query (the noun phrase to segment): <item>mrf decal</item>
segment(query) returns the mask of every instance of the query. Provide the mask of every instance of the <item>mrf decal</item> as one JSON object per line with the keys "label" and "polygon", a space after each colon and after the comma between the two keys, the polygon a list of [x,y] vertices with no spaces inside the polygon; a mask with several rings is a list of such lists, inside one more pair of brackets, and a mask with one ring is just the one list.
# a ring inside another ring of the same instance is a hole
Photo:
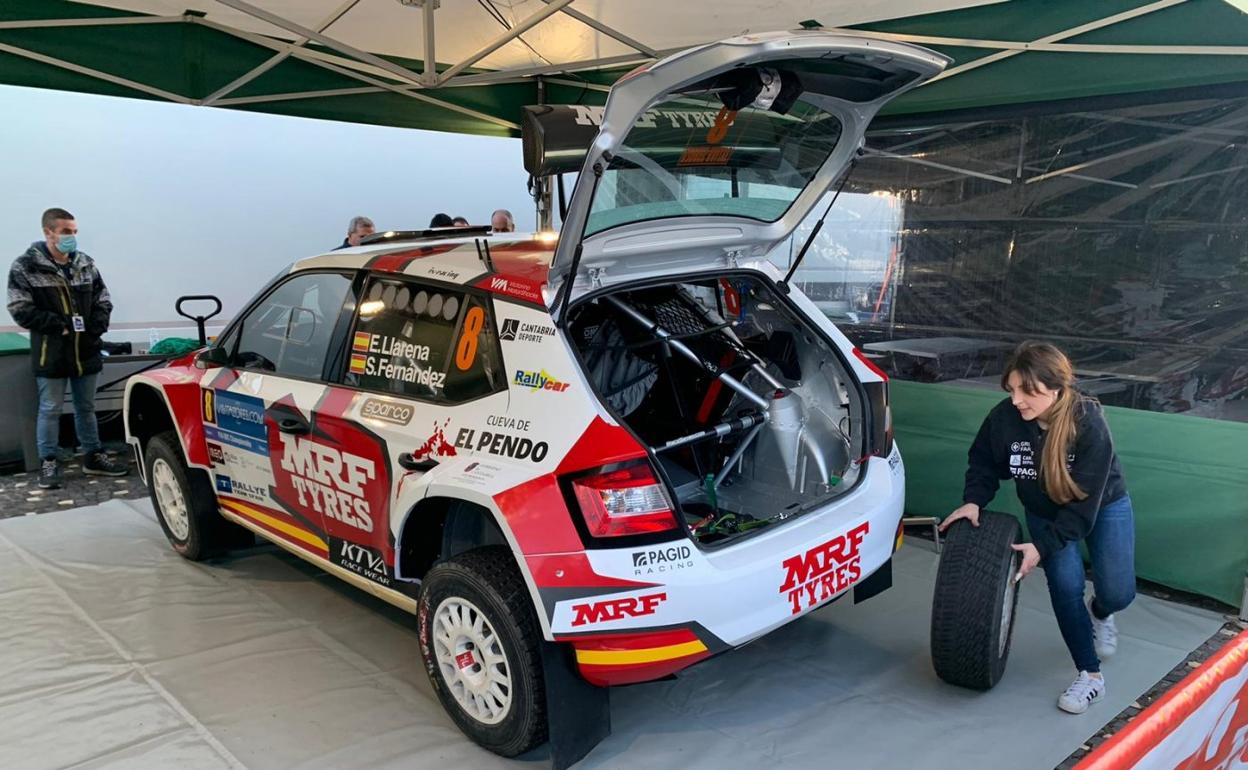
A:
{"label": "mrf decal", "polygon": [[571,609],[573,614],[571,625],[577,627],[631,618],[643,617],[654,614],[661,603],[667,601],[667,594],[662,592],[645,595],[600,601],[593,601],[572,605]]}
{"label": "mrf decal", "polygon": [[869,530],[869,522],[865,522],[847,532],[802,553],[784,560],[781,565],[784,577],[778,592],[789,600],[791,614],[795,615],[812,608],[832,598],[847,589],[861,578],[861,544]]}
{"label": "mrf decal", "polygon": [[[318,522],[331,545],[330,560],[380,583],[392,572],[394,556],[389,527],[389,506],[391,486],[390,464],[383,441],[365,426],[344,418],[354,394],[330,389],[308,418],[287,398],[270,406],[269,437],[273,483],[270,494],[276,504],[299,517]],[[307,419],[307,430],[283,432],[277,428],[284,416]],[[350,545],[364,546],[357,550]]]}

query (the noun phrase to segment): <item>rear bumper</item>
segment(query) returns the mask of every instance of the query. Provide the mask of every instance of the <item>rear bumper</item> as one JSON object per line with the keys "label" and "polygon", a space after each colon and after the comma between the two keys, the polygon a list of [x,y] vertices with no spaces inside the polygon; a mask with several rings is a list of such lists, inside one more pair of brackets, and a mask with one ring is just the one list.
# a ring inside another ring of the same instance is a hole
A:
{"label": "rear bumper", "polygon": [[572,643],[582,675],[595,684],[623,684],[657,679],[721,652],[745,644],[842,596],[889,562],[895,548],[904,505],[904,470],[898,453],[897,458],[872,458],[859,488],[821,510],[722,550],[702,551],[687,539],[646,547],[586,551],[584,555],[595,575],[617,587],[541,587],[554,639]]}

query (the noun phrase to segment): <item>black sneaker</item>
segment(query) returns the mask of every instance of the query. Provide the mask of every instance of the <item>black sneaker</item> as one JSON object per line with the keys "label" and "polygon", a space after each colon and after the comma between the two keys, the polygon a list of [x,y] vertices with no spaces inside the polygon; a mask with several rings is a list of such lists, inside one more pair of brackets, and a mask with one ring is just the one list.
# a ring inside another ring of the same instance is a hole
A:
{"label": "black sneaker", "polygon": [[38,482],[38,487],[42,489],[59,489],[62,485],[62,475],[59,463],[56,458],[48,458],[43,460],[41,465]]}
{"label": "black sneaker", "polygon": [[83,474],[99,476],[111,476],[115,477],[128,475],[129,471],[128,465],[103,451],[99,450],[86,455],[82,464]]}

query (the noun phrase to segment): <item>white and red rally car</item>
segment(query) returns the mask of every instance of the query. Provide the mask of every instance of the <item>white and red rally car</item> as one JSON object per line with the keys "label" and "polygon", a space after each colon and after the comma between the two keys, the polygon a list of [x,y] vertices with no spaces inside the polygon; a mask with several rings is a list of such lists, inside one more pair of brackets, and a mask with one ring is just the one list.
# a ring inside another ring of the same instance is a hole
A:
{"label": "white and red rally car", "polygon": [[613,88],[605,109],[569,108],[552,116],[596,129],[558,238],[469,229],[382,234],[366,245],[300,260],[265,287],[207,350],[128,380],[125,422],[167,537],[186,558],[200,559],[255,533],[390,603],[418,614],[422,656],[440,700],[463,731],[493,752],[514,756],[544,740],[556,708],[547,691],[553,649],[565,652],[584,681],[600,686],[651,681],[753,640],[857,587],[858,599],[887,588],[903,510],[904,470],[891,434],[886,379],[769,260],[857,155],[867,123],[885,101],[941,71],[946,60],[923,49],[890,42],[813,31],[746,36],[686,51],[631,74]]}

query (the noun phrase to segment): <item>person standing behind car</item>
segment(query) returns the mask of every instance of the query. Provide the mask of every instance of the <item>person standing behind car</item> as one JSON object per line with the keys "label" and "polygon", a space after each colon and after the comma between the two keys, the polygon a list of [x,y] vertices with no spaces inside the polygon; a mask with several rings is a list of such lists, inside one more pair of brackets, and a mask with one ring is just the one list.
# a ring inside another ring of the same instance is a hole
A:
{"label": "person standing behind car", "polygon": [[59,425],[67,380],[72,390],[77,435],[84,454],[82,469],[88,475],[125,476],[129,467],[102,451],[94,405],[97,375],[102,369],[101,338],[108,330],[112,307],[109,293],[91,257],[78,250],[76,236],[78,230],[74,216],[62,208],[50,208],[42,214],[43,241],[36,242],[12,264],[8,281],[8,310],[16,322],[31,333],[31,359],[38,389],[37,447],[42,460],[38,485],[46,490],[61,487],[62,477],[58,456]]}
{"label": "person standing behind car", "polygon": [[[993,500],[1001,479],[1012,478],[1024,508],[1031,543],[1011,546],[1022,555],[1016,582],[1038,565],[1043,566],[1055,617],[1079,675],[1058,699],[1058,707],[1070,713],[1081,714],[1107,691],[1099,660],[1115,653],[1119,641],[1113,614],[1129,606],[1135,595],[1133,508],[1100,402],[1074,389],[1073,365],[1061,350],[1051,344],[1027,341],[1018,346],[1007,362],[1000,384],[1011,395],[990,410],[970,448],[962,505],[942,521],[941,531],[963,517],[978,527],[980,510]],[[1093,575],[1094,596],[1085,602],[1085,570],[1079,546],[1081,540],[1087,544]]]}
{"label": "person standing behind car", "polygon": [[363,216],[354,216],[349,223],[347,233],[342,243],[333,250],[336,250],[358,246],[363,238],[375,233],[375,226],[370,218]]}
{"label": "person standing behind car", "polygon": [[510,211],[503,209],[498,209],[493,212],[491,216],[491,227],[494,232],[513,232],[515,228],[514,218]]}

